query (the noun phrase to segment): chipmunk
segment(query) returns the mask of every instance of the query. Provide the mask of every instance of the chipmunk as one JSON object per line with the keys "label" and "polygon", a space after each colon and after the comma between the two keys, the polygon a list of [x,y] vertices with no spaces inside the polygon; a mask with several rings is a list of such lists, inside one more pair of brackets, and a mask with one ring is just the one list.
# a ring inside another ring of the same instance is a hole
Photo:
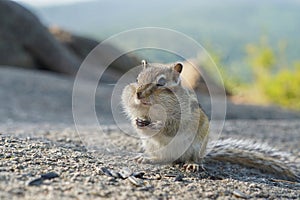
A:
{"label": "chipmunk", "polygon": [[151,64],[143,60],[142,65],[143,69],[139,74],[137,78],[137,82],[127,85],[123,90],[121,99],[125,112],[131,120],[133,126],[141,138],[143,147],[145,151],[145,156],[140,156],[136,161],[146,163],[184,163],[185,170],[194,171],[199,171],[203,158],[221,161],[228,161],[234,163],[257,168],[272,173],[280,174],[282,178],[295,181],[300,179],[294,171],[288,165],[288,156],[284,153],[279,152],[264,144],[257,144],[250,141],[240,141],[232,139],[223,140],[216,142],[214,147],[206,154],[208,144],[209,132],[209,120],[205,113],[199,105],[196,94],[181,85],[180,73],[183,71],[183,64],[178,63],[168,66],[161,64]]}

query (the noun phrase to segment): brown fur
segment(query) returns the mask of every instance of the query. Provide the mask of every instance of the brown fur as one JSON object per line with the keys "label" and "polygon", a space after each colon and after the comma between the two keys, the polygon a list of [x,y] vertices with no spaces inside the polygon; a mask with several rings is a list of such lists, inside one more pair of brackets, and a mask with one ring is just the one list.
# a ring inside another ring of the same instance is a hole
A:
{"label": "brown fur", "polygon": [[[182,64],[178,63],[170,66],[164,66],[160,64],[146,64],[143,71],[138,76],[138,82],[130,84],[123,89],[122,100],[125,109],[132,121],[133,125],[141,136],[153,136],[143,141],[143,145],[146,153],[150,156],[152,161],[162,163],[166,163],[171,161],[182,162],[200,163],[204,155],[207,143],[209,125],[207,117],[198,105],[196,108],[197,100],[196,96],[182,86],[180,82],[179,75],[182,70]],[[150,119],[152,123],[147,127],[140,128],[136,124],[136,118]],[[156,85],[157,78],[163,74],[166,79],[166,85],[162,87]],[[142,101],[151,102],[151,106],[141,104],[137,97],[137,92],[142,99]],[[155,110],[152,112],[158,112],[157,116],[150,116],[152,107]],[[175,138],[178,138],[172,146],[170,142]],[[154,105],[159,105],[156,111]]]}
{"label": "brown fur", "polygon": [[[169,66],[165,66],[161,64],[150,64],[143,62],[144,69],[138,76],[138,82],[127,85],[124,89],[122,95],[122,102],[125,111],[131,120],[133,126],[141,137],[146,155],[141,161],[153,163],[159,163],[182,162],[190,164],[196,163],[200,164],[205,154],[208,145],[209,149],[211,144],[207,145],[209,133],[209,121],[202,109],[198,106],[198,102],[195,94],[182,86],[179,75],[182,70],[183,65],[179,63]],[[214,147],[206,156],[209,159],[224,161],[228,161],[234,163],[257,168],[261,170],[281,175],[282,178],[290,180],[300,180],[289,161],[289,156],[262,144],[251,143],[251,141],[240,141],[229,139],[222,141],[218,141]],[[166,79],[166,84],[162,86],[157,85],[158,80],[161,76]],[[148,123],[137,123],[137,121],[144,121]],[[285,159],[284,163],[279,158]]]}

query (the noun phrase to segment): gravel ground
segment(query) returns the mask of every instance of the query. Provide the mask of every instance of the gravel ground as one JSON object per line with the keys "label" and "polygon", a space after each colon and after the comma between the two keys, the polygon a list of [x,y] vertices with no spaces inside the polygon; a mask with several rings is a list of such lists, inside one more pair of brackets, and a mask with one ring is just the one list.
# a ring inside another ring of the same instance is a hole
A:
{"label": "gravel ground", "polygon": [[[198,173],[186,173],[178,166],[171,166],[167,165],[159,166],[134,163],[131,158],[139,151],[138,140],[110,127],[100,135],[96,127],[82,127],[81,130],[85,130],[78,135],[73,127],[62,125],[58,127],[47,125],[27,125],[23,125],[7,128],[1,126],[1,135],[0,156],[1,160],[0,173],[0,199],[95,199],[99,198],[130,199],[148,198],[155,199],[194,199],[198,198],[217,199],[251,198],[256,199],[300,199],[300,183],[285,181],[277,179],[276,175],[264,174],[256,170],[226,163],[208,163],[204,166],[206,170]],[[249,138],[255,137],[262,142],[268,141],[274,146],[282,150],[293,153],[299,161],[300,154],[298,144],[300,123],[296,121],[249,121],[233,120],[226,122],[222,137]],[[40,176],[51,172],[56,173],[59,177],[48,180],[36,181]],[[94,139],[93,145],[86,146],[83,142],[89,137]],[[134,177],[126,178],[126,173],[135,173]],[[123,178],[118,174],[123,174]]]}
{"label": "gravel ground", "polygon": [[[110,107],[100,101],[96,101],[96,108],[103,118],[102,130],[94,124],[74,127],[71,102],[72,88],[72,80],[43,72],[33,72],[11,68],[0,68],[0,195],[0,199],[101,199],[105,198],[118,199],[138,199],[142,198],[157,199],[280,199],[300,199],[300,183],[280,180],[276,175],[266,174],[256,170],[227,163],[220,163],[206,162],[204,166],[205,171],[194,173],[186,173],[179,166],[138,164],[131,159],[140,152],[139,139],[123,133],[113,124],[108,111]],[[295,163],[299,163],[300,155],[299,146],[300,136],[299,132],[300,128],[299,114],[281,110],[276,108],[235,105],[229,103],[227,119],[221,137],[229,138],[255,139],[292,154],[296,157]],[[128,128],[129,124],[124,120],[124,128]],[[204,99],[204,108],[209,106]]]}

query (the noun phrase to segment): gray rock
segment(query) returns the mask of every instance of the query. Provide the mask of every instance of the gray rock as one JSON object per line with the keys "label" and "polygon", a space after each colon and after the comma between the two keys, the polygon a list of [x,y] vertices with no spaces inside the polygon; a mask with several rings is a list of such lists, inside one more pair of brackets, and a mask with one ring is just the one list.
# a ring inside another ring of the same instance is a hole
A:
{"label": "gray rock", "polygon": [[[36,69],[44,69],[56,72],[75,76],[82,62],[86,57],[99,43],[98,41],[91,39],[75,35],[58,28],[48,28],[42,24],[38,18],[29,10],[13,1],[0,1],[0,65],[6,65]],[[115,82],[128,70],[132,67],[138,65],[140,61],[135,56],[123,55],[112,62],[104,74],[101,80],[107,82]],[[119,54],[119,50],[109,44],[104,51],[96,52],[97,61],[89,63],[95,68],[104,68],[106,64],[103,60],[108,57],[115,54]],[[94,76],[92,67],[87,73],[87,79]]]}
{"label": "gray rock", "polygon": [[35,15],[25,8],[13,1],[0,1],[0,24],[1,28],[0,33],[0,64],[5,65],[19,66],[32,68],[33,67],[40,67],[67,74],[75,74],[80,64],[79,59],[74,54],[70,52],[51,35],[48,30],[39,20]]}
{"label": "gray rock", "polygon": [[[123,54],[119,52],[120,50],[111,45],[106,45],[104,50],[100,50],[96,48],[99,43],[98,41],[88,38],[76,35],[61,29],[58,27],[50,27],[49,29],[50,33],[54,35],[57,40],[62,44],[71,52],[74,54],[82,61],[87,57],[89,53],[93,51],[93,59],[95,56],[97,60],[93,63],[92,58],[91,61],[92,65],[90,70],[92,70],[92,67],[97,67],[102,68],[106,67],[105,59],[113,55]],[[132,68],[140,64],[140,59],[138,59],[136,55],[132,53],[128,53],[116,58],[107,68],[102,77],[101,81],[114,83],[118,81],[119,78],[126,72]],[[88,75],[93,76],[93,73]]]}
{"label": "gray rock", "polygon": [[[74,79],[70,77],[60,76],[44,71],[34,71],[2,66],[0,68],[0,123],[14,123],[18,122],[41,123],[62,123],[73,124],[74,122],[72,111],[72,94]],[[264,107],[241,105],[237,105],[227,102],[227,119],[300,119],[300,114],[272,107]],[[115,124],[111,109],[111,95],[114,89],[114,85],[101,84],[101,88],[97,89],[95,96],[96,101],[95,109],[101,124]],[[85,106],[85,96],[89,90],[90,86],[87,81],[85,89],[84,87],[79,95],[79,106]],[[206,112],[210,115],[210,98],[203,95],[199,99]],[[82,107],[82,118],[86,124],[95,123],[91,116],[87,115],[85,109],[90,107]],[[122,113],[120,101],[115,101],[119,104],[114,106],[119,106],[119,123],[128,123],[126,116]]]}

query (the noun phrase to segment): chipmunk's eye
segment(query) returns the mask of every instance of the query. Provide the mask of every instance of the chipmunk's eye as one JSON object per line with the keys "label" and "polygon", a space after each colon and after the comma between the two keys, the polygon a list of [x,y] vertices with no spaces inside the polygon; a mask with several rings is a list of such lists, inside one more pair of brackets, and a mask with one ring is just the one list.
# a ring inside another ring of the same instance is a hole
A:
{"label": "chipmunk's eye", "polygon": [[155,85],[160,86],[164,86],[166,83],[166,78],[165,77],[161,77],[157,80],[157,84]]}

